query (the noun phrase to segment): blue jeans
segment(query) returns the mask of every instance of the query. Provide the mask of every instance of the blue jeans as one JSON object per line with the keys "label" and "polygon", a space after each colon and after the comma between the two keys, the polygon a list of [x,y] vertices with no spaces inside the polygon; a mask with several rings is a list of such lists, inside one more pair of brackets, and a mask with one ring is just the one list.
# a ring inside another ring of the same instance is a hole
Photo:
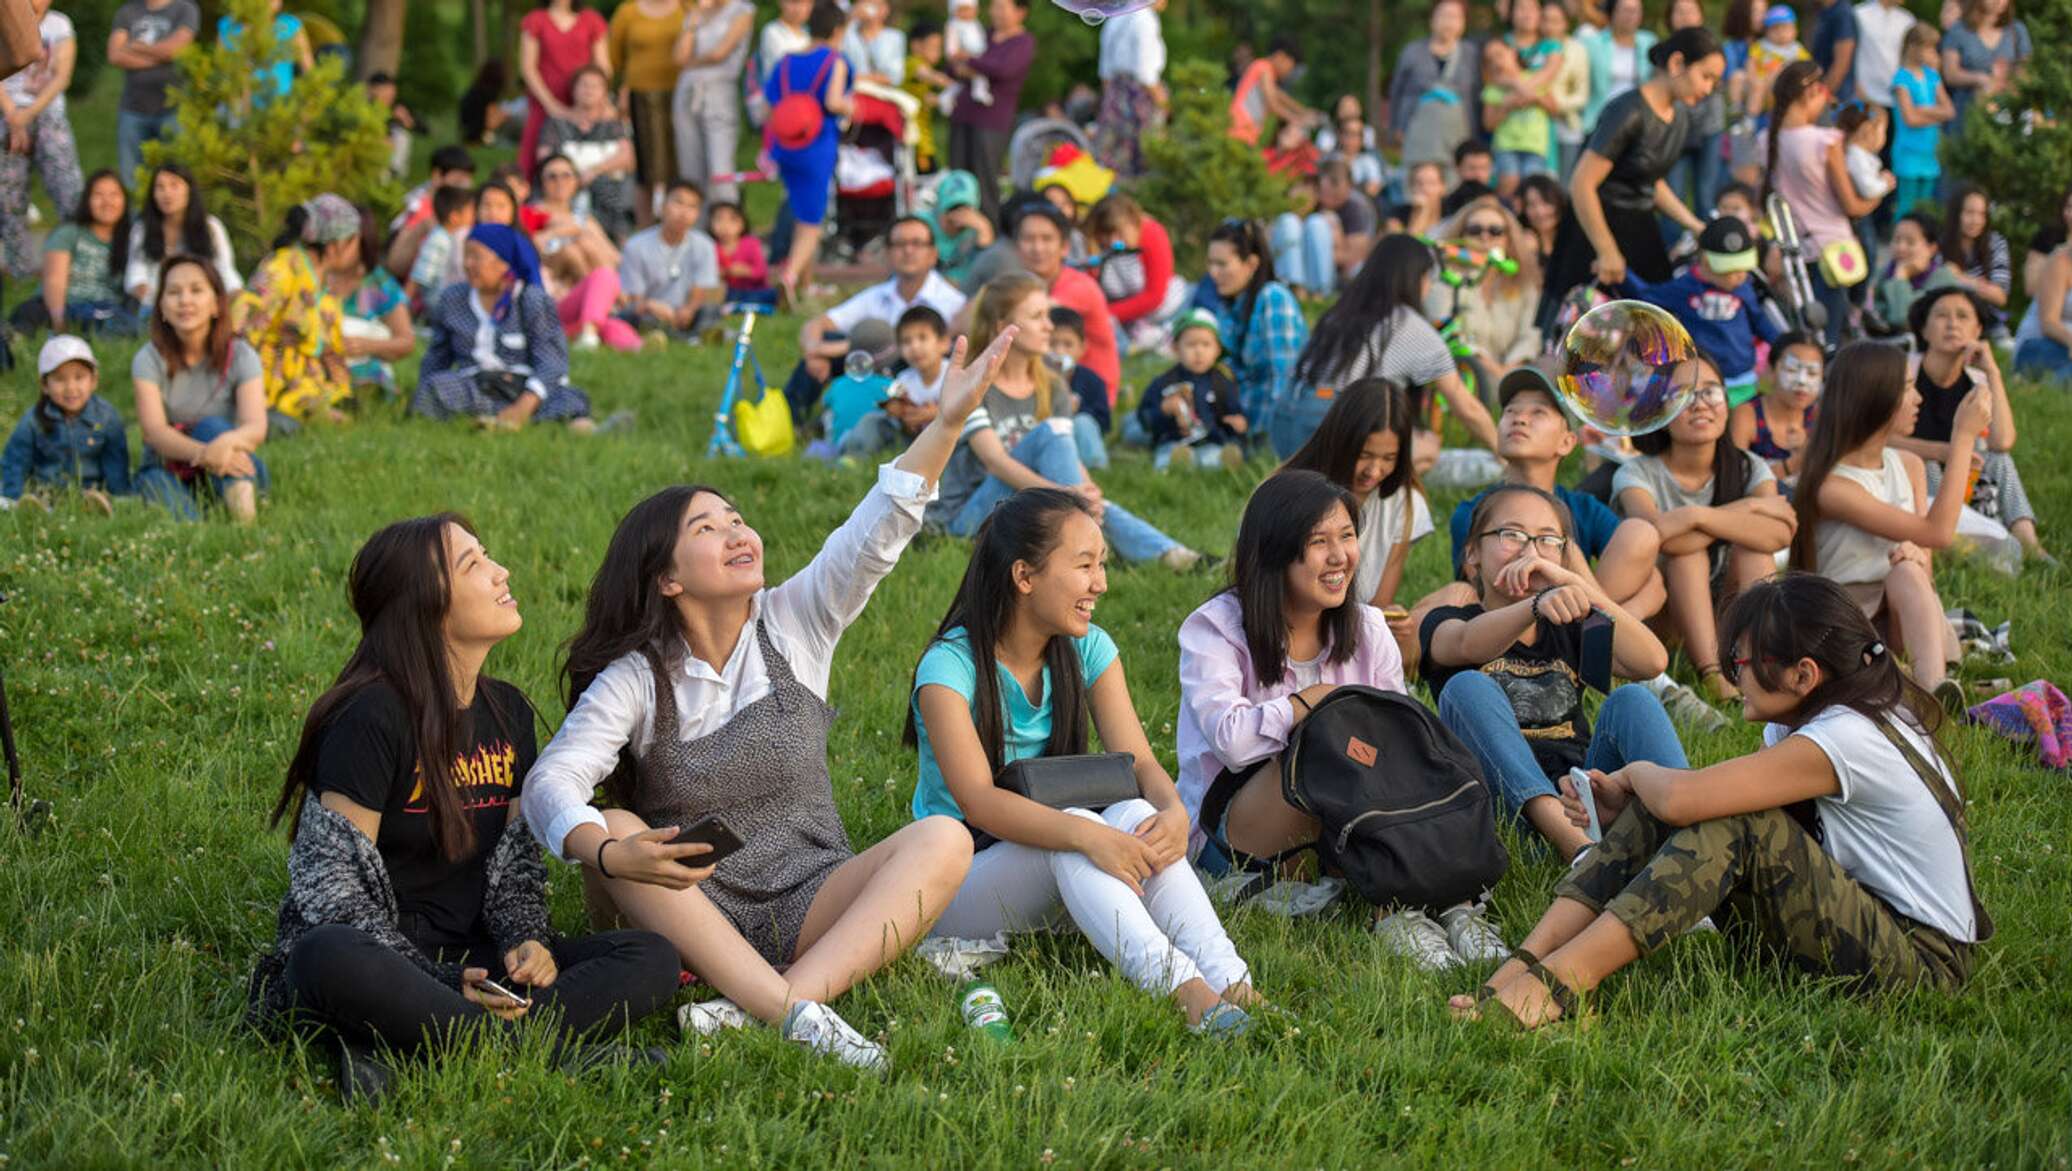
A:
{"label": "blue jeans", "polygon": [[1275,217],[1270,230],[1270,245],[1274,255],[1276,275],[1288,286],[1320,294],[1329,294],[1335,290],[1337,281],[1331,225],[1328,213],[1316,212],[1300,219],[1291,211]]}
{"label": "blue jeans", "polygon": [[[1507,696],[1495,679],[1479,672],[1461,672],[1448,681],[1438,700],[1441,721],[1473,752],[1506,812],[1516,819],[1528,800],[1559,795],[1530,748]],[[1660,701],[1643,686],[1627,685],[1616,688],[1601,705],[1585,757],[1585,767],[1609,772],[1636,761],[1647,761],[1669,767],[1688,768],[1688,762],[1676,732]]]}
{"label": "blue jeans", "polygon": [[1721,185],[1724,168],[1720,147],[1722,135],[1715,134],[1694,139],[1683,153],[1675,160],[1667,177],[1670,188],[1681,198],[1685,199],[1689,208],[1702,219],[1709,219]]}
{"label": "blue jeans", "polygon": [[2072,383],[2072,353],[2064,344],[2047,337],[2032,337],[2019,342],[2014,356],[2013,367],[2017,374]]}
{"label": "blue jeans", "polygon": [[1083,467],[1092,470],[1103,470],[1109,466],[1109,457],[1101,424],[1096,418],[1084,413],[1074,414],[1072,421],[1076,449]]}
{"label": "blue jeans", "polygon": [[[1066,486],[1080,484],[1086,477],[1072,436],[1059,433],[1046,423],[1024,436],[1011,452],[1012,458],[1053,483]],[[1105,505],[1102,528],[1118,555],[1125,561],[1150,561],[1177,547],[1178,543],[1110,499]],[[953,535],[969,538],[998,505],[1018,491],[995,476],[987,476],[947,526]]]}
{"label": "blue jeans", "polygon": [[176,127],[176,117],[169,112],[157,115],[146,115],[118,109],[117,128],[118,176],[126,188],[134,188],[136,172],[142,165],[142,147],[145,142],[161,139]]}
{"label": "blue jeans", "polygon": [[[192,522],[202,519],[197,495],[205,489],[213,497],[219,497],[227,486],[241,482],[254,482],[262,496],[270,489],[270,475],[264,463],[256,453],[251,456],[255,474],[250,477],[222,477],[211,475],[197,478],[190,487],[164,467],[160,455],[147,447],[135,483],[138,494],[147,501],[164,507],[179,520]],[[229,419],[209,418],[193,424],[187,431],[188,437],[205,444],[236,428]]]}

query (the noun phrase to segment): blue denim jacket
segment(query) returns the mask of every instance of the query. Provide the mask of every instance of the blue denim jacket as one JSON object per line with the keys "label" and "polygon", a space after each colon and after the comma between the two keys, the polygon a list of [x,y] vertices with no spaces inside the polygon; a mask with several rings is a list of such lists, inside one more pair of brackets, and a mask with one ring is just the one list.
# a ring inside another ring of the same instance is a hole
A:
{"label": "blue denim jacket", "polygon": [[30,484],[99,488],[115,496],[132,493],[128,440],[119,410],[103,398],[95,394],[76,418],[67,418],[42,399],[23,416],[0,454],[0,497],[19,498]]}

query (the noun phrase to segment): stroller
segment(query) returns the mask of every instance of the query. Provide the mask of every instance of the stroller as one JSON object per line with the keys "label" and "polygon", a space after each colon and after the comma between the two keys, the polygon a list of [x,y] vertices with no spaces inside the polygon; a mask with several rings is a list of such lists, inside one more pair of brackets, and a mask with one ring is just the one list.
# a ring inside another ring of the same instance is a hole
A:
{"label": "stroller", "polygon": [[918,179],[914,154],[919,136],[919,118],[927,115],[918,99],[901,91],[868,82],[856,83],[853,112],[842,132],[835,175],[834,222],[825,233],[824,254],[832,259],[855,260],[872,242],[883,238],[895,220],[913,209]]}

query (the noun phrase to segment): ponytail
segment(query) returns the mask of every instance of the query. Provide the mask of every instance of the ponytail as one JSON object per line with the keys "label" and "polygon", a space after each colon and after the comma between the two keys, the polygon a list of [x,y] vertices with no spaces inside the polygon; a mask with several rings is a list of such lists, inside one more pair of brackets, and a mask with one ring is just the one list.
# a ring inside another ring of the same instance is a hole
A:
{"label": "ponytail", "polygon": [[1774,191],[1783,121],[1786,111],[1798,102],[1821,75],[1820,67],[1812,61],[1797,61],[1788,65],[1780,72],[1773,85],[1769,137],[1761,198],[1761,204],[1765,207]]}
{"label": "ponytail", "polygon": [[307,205],[299,203],[289,208],[285,216],[282,231],[272,240],[271,248],[277,250],[301,243],[310,218],[310,213]]}

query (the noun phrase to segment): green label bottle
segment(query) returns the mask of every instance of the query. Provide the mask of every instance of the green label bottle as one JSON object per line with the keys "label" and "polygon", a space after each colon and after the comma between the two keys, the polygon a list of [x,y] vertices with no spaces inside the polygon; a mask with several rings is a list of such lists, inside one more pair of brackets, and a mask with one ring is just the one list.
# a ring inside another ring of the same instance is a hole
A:
{"label": "green label bottle", "polygon": [[994,986],[984,981],[972,980],[963,987],[961,994],[961,1011],[968,1027],[999,1043],[1008,1043],[1012,1037],[1009,1017],[1000,993]]}

